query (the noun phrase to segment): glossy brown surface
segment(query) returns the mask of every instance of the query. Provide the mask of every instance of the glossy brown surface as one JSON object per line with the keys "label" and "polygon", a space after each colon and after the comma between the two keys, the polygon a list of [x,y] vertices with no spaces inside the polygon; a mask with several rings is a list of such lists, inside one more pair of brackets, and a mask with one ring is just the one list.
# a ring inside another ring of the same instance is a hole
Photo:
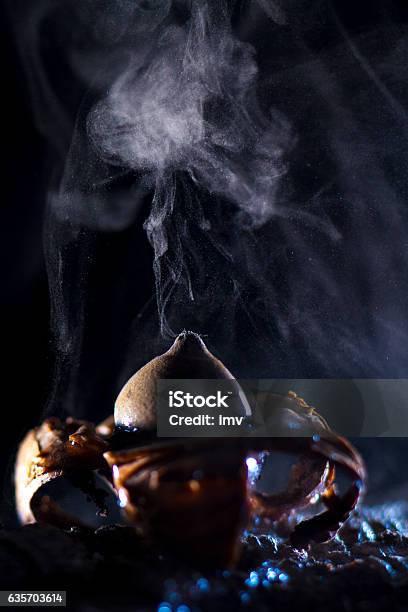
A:
{"label": "glossy brown surface", "polygon": [[63,421],[57,418],[49,418],[43,422],[41,426],[29,431],[20,445],[16,460],[15,473],[16,507],[19,518],[24,523],[31,523],[37,520],[62,524],[76,524],[74,519],[65,515],[64,511],[46,498],[42,499],[41,490],[46,484],[63,476],[66,472],[74,470],[80,473],[89,470],[93,470],[103,467],[104,463],[102,455],[108,446],[105,440],[97,434],[93,425],[85,421],[81,421],[70,418]]}
{"label": "glossy brown surface", "polygon": [[142,448],[124,453],[106,453],[105,458],[113,469],[115,487],[128,517],[144,540],[151,543],[159,550],[173,551],[180,557],[190,560],[198,559],[201,566],[228,566],[237,560],[241,544],[241,534],[250,519],[247,498],[247,479],[244,450],[231,447],[227,453],[222,446],[199,444],[189,448],[177,444]]}

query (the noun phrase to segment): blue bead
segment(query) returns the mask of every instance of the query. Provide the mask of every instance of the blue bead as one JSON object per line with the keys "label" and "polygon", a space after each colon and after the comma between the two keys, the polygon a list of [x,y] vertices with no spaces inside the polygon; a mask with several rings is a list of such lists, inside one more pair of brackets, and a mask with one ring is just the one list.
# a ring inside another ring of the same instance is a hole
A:
{"label": "blue bead", "polygon": [[284,583],[288,581],[289,581],[289,576],[283,572],[279,574],[279,581]]}
{"label": "blue bead", "polygon": [[204,578],[199,578],[201,579],[197,580],[197,585],[198,589],[202,592],[208,592],[210,589],[210,585],[208,580]]}

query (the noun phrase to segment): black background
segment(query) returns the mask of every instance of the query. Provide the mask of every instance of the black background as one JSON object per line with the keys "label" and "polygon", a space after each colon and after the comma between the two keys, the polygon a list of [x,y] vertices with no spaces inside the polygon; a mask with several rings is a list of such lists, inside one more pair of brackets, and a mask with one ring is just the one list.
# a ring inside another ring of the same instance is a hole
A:
{"label": "black background", "polygon": [[[2,150],[1,285],[2,304],[1,333],[2,359],[1,396],[2,432],[0,459],[4,480],[2,504],[6,518],[12,514],[11,471],[16,444],[26,429],[40,420],[51,394],[54,357],[50,334],[50,306],[43,248],[43,224],[50,185],[58,183],[79,106],[86,92],[86,84],[75,77],[63,60],[65,39],[51,30],[45,40],[49,61],[48,68],[62,99],[67,123],[58,135],[58,146],[47,138],[36,122],[28,79],[21,59],[20,34],[26,26],[24,19],[10,16],[9,5],[1,3],[2,112],[1,146]],[[325,148],[325,111],[317,96],[306,99],[307,87],[296,77],[296,71],[310,56],[325,57],[335,49],[339,62],[338,79],[347,81],[348,75],[341,60],[348,52],[330,8],[335,9],[349,35],[359,37],[369,34],[379,43],[367,47],[366,56],[374,68],[384,54],[406,38],[408,9],[405,2],[388,1],[291,3],[291,19],[282,32],[271,35],[268,19],[248,25],[249,36],[256,43],[261,70],[283,81],[273,96],[274,104],[284,109],[300,128],[300,144],[292,165],[295,193],[313,192],[323,177],[332,172],[330,157]],[[122,232],[95,237],[94,264],[88,297],[89,316],[84,349],[84,362],[80,376],[81,391],[78,412],[96,418],[106,416],[124,379],[123,364],[127,348],[126,335],[136,314],[153,296],[152,252],[141,226],[150,203],[147,202],[133,226]],[[379,254],[392,251],[396,284],[384,284],[384,295],[398,306],[399,313],[406,313],[407,285],[405,262],[408,237],[403,214],[398,221],[399,233],[394,236],[392,231],[376,232],[373,238]],[[404,477],[397,463],[404,464],[407,456],[405,439],[391,442],[379,441],[362,444],[373,466],[372,481],[377,494],[386,481],[396,484]],[[328,376],[300,342],[295,362],[289,346],[274,348],[276,368],[269,372],[267,367],[241,368],[240,376],[266,376]],[[390,362],[380,355],[375,369],[370,371],[363,362],[347,363],[342,371],[334,368],[331,375],[394,377],[403,376],[406,364],[401,361],[408,347],[402,345]],[[345,318],[354,316],[364,330],[363,340],[371,335],[367,320],[378,297],[370,295],[366,279],[353,269],[352,242],[349,252],[342,255],[352,263],[348,279],[339,274],[338,282],[352,285],[361,295],[362,311],[346,313]],[[393,123],[395,158],[389,155],[390,174],[396,157],[402,165],[393,173],[402,204],[407,195],[406,129],[407,115],[398,129]],[[389,150],[391,123],[387,109],[388,101],[378,102],[376,89],[372,107],[366,110],[373,130]],[[406,74],[396,64],[388,82],[401,108],[407,99]],[[146,348],[146,338],[141,342],[139,359],[130,359],[129,372],[170,341],[155,338],[150,348]],[[229,350],[225,360],[234,369],[242,362],[235,355],[245,353],[245,343],[242,339]],[[332,213],[339,227],[347,232],[350,219],[336,211]],[[302,126],[302,112],[309,114],[313,109],[319,120]],[[376,186],[362,182],[362,190],[375,192]],[[292,77],[281,79],[282,70],[287,75],[293,69]],[[217,353],[224,358],[222,346],[216,345]],[[336,352],[336,337],[329,341]],[[281,284],[282,300],[287,289]],[[330,69],[336,69],[334,58]],[[205,331],[211,336],[211,325]],[[124,274],[118,279],[118,269]]]}

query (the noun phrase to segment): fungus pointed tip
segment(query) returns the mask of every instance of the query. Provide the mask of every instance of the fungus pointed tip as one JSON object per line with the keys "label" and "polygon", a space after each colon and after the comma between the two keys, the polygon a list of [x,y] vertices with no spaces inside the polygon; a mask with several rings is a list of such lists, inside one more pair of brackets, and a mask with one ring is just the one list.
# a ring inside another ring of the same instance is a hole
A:
{"label": "fungus pointed tip", "polygon": [[173,351],[194,352],[208,350],[204,342],[199,334],[195,332],[188,330],[183,330],[177,337],[174,342],[170,350]]}

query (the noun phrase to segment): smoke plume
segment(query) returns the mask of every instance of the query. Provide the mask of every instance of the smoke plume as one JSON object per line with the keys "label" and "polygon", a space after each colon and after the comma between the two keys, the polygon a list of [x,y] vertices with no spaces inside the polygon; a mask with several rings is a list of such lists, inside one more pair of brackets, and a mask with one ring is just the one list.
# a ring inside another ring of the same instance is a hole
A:
{"label": "smoke plume", "polygon": [[[153,190],[152,208],[144,226],[154,250],[154,265],[157,295],[162,331],[172,336],[179,330],[171,330],[166,319],[166,308],[170,297],[178,284],[187,287],[186,299],[195,300],[195,289],[188,261],[189,252],[193,256],[192,226],[196,225],[203,239],[211,241],[217,238],[218,229],[212,227],[210,218],[200,200],[200,192],[204,191],[217,198],[223,198],[237,205],[225,224],[255,227],[265,224],[276,211],[279,178],[285,170],[284,157],[292,140],[288,121],[279,112],[262,113],[257,100],[257,66],[253,47],[240,41],[233,35],[229,15],[221,2],[217,7],[205,2],[193,2],[190,13],[184,16],[183,23],[168,25],[160,32],[149,52],[130,57],[126,68],[111,87],[108,96],[96,105],[88,117],[88,132],[93,143],[106,163],[146,173]],[[184,215],[179,214],[180,200],[187,201]]]}
{"label": "smoke plume", "polygon": [[407,154],[406,93],[401,85],[408,75],[405,28],[385,9],[353,30],[334,2],[278,1],[84,0],[80,3],[44,0],[33,3],[14,0],[9,8],[21,57],[26,69],[37,128],[49,142],[52,166],[45,233],[57,375],[50,406],[87,413],[91,403],[109,408],[121,383],[135,368],[169,344],[169,338],[186,327],[207,335],[209,347],[221,356],[238,377],[404,376],[408,372],[406,309],[408,291],[406,235]]}

